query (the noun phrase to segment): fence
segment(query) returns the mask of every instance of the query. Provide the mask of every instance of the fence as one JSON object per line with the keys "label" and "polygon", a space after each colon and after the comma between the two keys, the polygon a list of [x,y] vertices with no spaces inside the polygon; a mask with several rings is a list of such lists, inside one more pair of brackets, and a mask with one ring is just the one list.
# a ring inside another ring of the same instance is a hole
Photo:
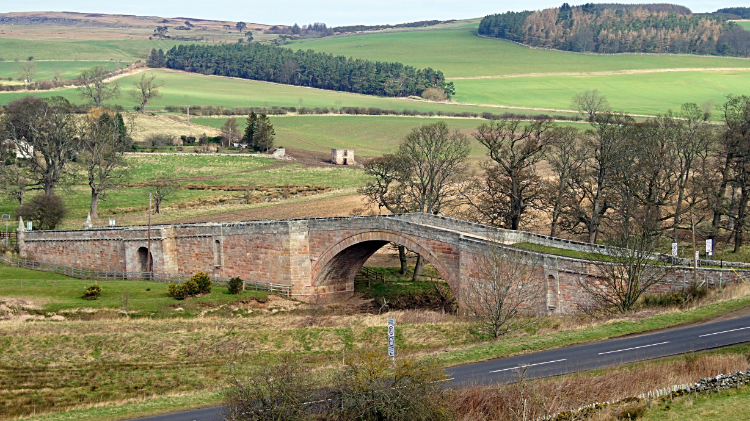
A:
{"label": "fence", "polygon": [[2,245],[6,246],[13,245],[18,243],[17,232],[13,231],[14,232],[0,232],[0,245]]}
{"label": "fence", "polygon": [[360,283],[366,282],[369,288],[372,282],[377,282],[384,283],[384,274],[373,269],[366,267],[359,268],[360,269],[355,277],[355,284]]}
{"label": "fence", "polygon": [[[190,279],[193,275],[183,274],[172,274],[157,272],[129,272],[88,270],[72,267],[26,259],[9,257],[4,255],[0,255],[0,262],[7,265],[26,269],[51,272],[75,278],[108,281],[119,280],[123,281],[144,280],[165,283],[181,283]],[[244,280],[245,289],[262,290],[290,295],[290,285]],[[226,286],[230,278],[220,277],[212,277],[212,283],[216,286]]]}

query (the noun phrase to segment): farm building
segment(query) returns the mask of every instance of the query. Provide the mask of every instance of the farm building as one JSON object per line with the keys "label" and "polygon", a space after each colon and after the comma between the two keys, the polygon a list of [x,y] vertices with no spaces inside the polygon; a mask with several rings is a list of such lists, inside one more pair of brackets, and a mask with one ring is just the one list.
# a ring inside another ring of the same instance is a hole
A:
{"label": "farm building", "polygon": [[352,165],[356,164],[354,157],[354,149],[332,149],[332,156],[331,160],[333,164],[338,165]]}

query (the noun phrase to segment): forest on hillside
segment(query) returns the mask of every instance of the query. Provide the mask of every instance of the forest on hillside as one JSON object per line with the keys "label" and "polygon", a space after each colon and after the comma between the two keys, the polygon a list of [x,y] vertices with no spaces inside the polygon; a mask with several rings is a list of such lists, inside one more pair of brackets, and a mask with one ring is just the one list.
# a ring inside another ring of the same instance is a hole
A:
{"label": "forest on hillside", "polygon": [[642,5],[588,4],[572,7],[565,3],[559,8],[546,9],[539,11],[510,12],[485,16],[479,25],[479,35],[510,40],[536,47],[582,52],[611,53],[661,53],[750,56],[750,33],[722,16],[690,14],[690,10],[681,6],[667,5]]}
{"label": "forest on hillside", "polygon": [[396,62],[377,62],[303,50],[294,51],[287,48],[253,43],[251,44],[195,45],[180,45],[174,47],[166,53],[166,64],[168,68],[211,75],[234,77],[324,89],[390,97],[420,95],[429,88],[437,88],[443,90],[447,96],[453,94],[453,83],[447,83],[442,72],[431,68],[419,69]]}

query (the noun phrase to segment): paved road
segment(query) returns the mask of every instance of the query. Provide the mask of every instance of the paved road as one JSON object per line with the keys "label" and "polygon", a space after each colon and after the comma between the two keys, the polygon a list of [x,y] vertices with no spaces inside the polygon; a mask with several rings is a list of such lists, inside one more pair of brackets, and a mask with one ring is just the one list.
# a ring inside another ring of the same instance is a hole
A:
{"label": "paved road", "polygon": [[[545,377],[624,364],[644,360],[716,348],[750,341],[750,315],[738,318],[705,324],[667,330],[656,333],[640,335],[569,347],[454,367],[448,370],[452,384],[487,383],[513,381],[521,366],[527,366],[526,374],[528,378]],[[212,407],[203,409],[142,418],[138,421],[211,421],[220,420],[219,412],[222,407]]]}

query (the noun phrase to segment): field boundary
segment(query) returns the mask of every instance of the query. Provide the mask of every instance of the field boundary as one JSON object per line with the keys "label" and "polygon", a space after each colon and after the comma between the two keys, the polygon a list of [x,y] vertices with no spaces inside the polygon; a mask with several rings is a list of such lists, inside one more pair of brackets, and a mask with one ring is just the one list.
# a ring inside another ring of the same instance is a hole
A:
{"label": "field boundary", "polygon": [[[88,270],[27,259],[10,257],[0,254],[0,263],[10,266],[32,270],[51,272],[79,279],[110,281],[151,281],[161,283],[181,283],[191,279],[193,275],[183,274],[173,274],[158,272],[139,272],[105,271]],[[290,285],[243,280],[246,289],[261,290],[280,293],[286,295],[290,295]],[[216,286],[226,286],[231,278],[219,277],[212,277],[212,284]]]}

